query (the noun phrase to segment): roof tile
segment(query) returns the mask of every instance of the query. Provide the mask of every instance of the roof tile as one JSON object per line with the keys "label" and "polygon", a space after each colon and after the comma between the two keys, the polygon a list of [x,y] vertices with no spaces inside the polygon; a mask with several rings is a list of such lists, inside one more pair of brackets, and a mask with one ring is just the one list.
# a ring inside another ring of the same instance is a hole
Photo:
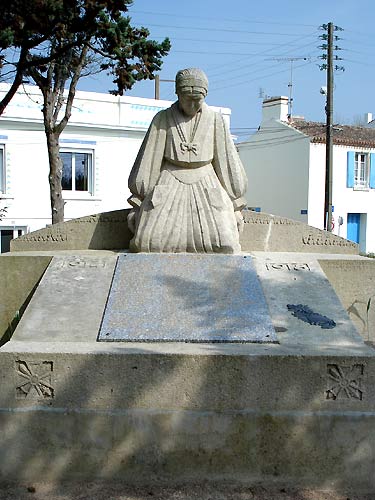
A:
{"label": "roof tile", "polygon": [[[375,128],[358,127],[346,125],[333,125],[333,144],[347,146],[366,147],[375,148]],[[326,143],[326,125],[322,123],[298,120],[298,121],[289,123],[292,127],[309,136],[312,143]]]}

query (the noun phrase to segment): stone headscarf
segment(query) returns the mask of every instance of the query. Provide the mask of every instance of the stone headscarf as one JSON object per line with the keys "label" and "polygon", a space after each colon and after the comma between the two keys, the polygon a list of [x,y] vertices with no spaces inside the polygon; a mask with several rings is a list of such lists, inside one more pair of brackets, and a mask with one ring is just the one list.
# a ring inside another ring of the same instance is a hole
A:
{"label": "stone headscarf", "polygon": [[200,93],[206,96],[208,91],[208,78],[202,70],[198,68],[187,68],[177,72],[175,82],[176,94],[179,92],[189,92]]}

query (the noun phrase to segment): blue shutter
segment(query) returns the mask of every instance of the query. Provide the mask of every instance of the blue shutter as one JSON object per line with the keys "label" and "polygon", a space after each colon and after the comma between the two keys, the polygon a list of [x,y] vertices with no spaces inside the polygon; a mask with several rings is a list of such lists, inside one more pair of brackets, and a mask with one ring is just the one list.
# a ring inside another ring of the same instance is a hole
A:
{"label": "blue shutter", "polygon": [[369,182],[370,188],[375,188],[375,153],[371,153],[370,156],[370,175]]}
{"label": "blue shutter", "polygon": [[354,186],[354,170],[355,156],[355,152],[353,151],[348,151],[347,154],[347,187],[349,188],[353,188]]}

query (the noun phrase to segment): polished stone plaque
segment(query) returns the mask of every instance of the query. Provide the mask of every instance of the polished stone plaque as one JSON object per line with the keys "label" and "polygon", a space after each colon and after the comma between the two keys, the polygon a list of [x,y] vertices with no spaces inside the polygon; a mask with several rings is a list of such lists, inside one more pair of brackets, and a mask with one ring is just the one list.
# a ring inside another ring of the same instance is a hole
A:
{"label": "polished stone plaque", "polygon": [[98,339],[100,341],[154,342],[198,342],[202,343],[221,342],[277,342],[276,334],[272,325],[268,309],[260,283],[250,256],[237,255],[187,254],[123,254],[118,259]]}

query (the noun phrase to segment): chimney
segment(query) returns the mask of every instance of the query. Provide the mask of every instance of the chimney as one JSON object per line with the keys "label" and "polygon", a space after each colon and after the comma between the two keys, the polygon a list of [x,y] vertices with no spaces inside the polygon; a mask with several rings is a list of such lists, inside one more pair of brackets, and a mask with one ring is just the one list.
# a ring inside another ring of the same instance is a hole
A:
{"label": "chimney", "polygon": [[365,113],[364,118],[366,124],[367,124],[373,121],[373,117],[372,113]]}
{"label": "chimney", "polygon": [[282,96],[278,97],[272,97],[268,98],[263,101],[262,114],[262,122],[273,120],[278,120],[288,122],[288,97]]}

